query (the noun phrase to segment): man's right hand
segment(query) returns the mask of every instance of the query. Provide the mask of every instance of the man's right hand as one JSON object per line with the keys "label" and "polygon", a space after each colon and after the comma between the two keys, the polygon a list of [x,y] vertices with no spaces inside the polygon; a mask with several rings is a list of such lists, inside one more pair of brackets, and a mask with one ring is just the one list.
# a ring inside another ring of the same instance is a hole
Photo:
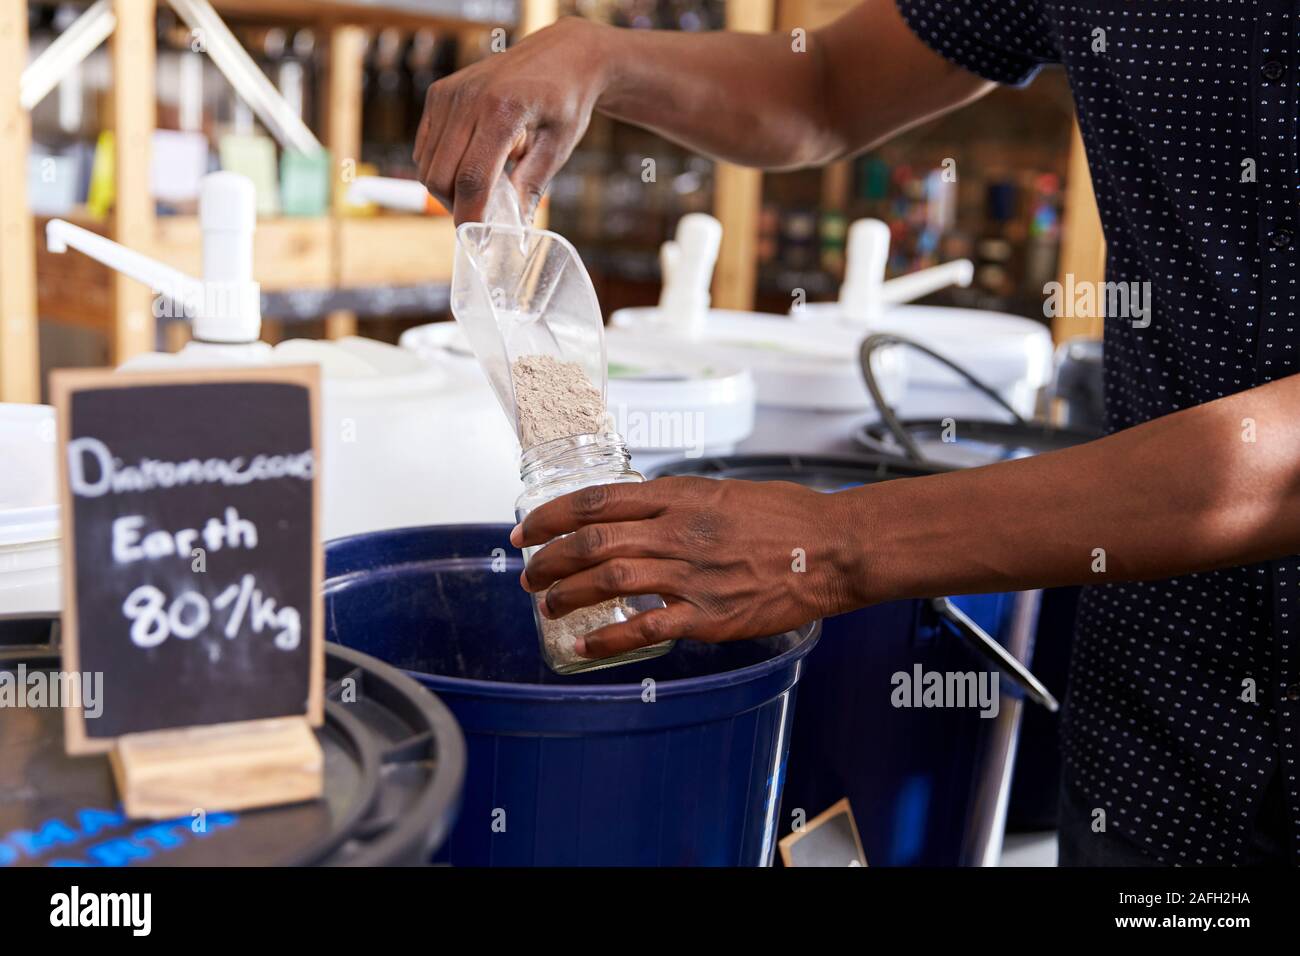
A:
{"label": "man's right hand", "polygon": [[511,177],[529,214],[586,129],[593,111],[654,131],[687,148],[726,162],[770,169],[788,169],[821,164],[852,155],[906,127],[979,96],[993,85],[945,60],[916,37],[898,14],[894,0],[865,0],[837,20],[811,33],[802,44],[781,33],[620,29],[578,19],[565,19],[430,86],[414,154],[425,187],[452,210],[457,223],[480,220],[491,189],[509,158],[517,163]]}
{"label": "man's right hand", "polygon": [[605,81],[604,35],[612,31],[606,26],[568,17],[528,37],[506,51],[488,55],[484,59],[437,82],[428,89],[413,156],[423,183],[453,213],[456,223],[480,220],[491,189],[509,158],[516,164],[511,178],[521,198],[526,216],[533,212],[551,178],[565,162],[586,128]]}

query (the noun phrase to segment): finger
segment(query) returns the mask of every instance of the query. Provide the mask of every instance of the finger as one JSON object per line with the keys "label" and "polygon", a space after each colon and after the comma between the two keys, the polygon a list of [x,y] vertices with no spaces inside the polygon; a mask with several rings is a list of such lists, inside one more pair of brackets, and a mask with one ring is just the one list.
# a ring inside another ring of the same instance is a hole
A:
{"label": "finger", "polygon": [[523,202],[525,221],[531,220],[549,183],[566,160],[570,150],[565,148],[564,143],[571,141],[548,130],[540,130],[521,156],[516,157],[516,165],[510,178]]}
{"label": "finger", "polygon": [[689,604],[680,604],[637,614],[627,621],[605,626],[577,640],[574,649],[577,654],[591,658],[603,658],[638,649],[672,639],[689,638],[696,631],[699,612]]}
{"label": "finger", "polygon": [[674,560],[619,558],[586,570],[557,582],[539,597],[539,610],[546,619],[558,619],[581,608],[593,606],[607,600],[634,595],[679,594],[689,577],[691,569],[686,563]]}
{"label": "finger", "polygon": [[530,558],[520,580],[524,589],[531,592],[542,591],[556,582],[612,559],[623,558],[675,558],[677,550],[651,521],[624,521],[611,524],[588,525],[571,534],[554,539]]}
{"label": "finger", "polygon": [[474,130],[473,122],[451,118],[447,110],[430,117],[429,135],[425,145],[425,154],[420,167],[420,178],[430,192],[447,208],[451,206],[456,171],[461,162]]}
{"label": "finger", "polygon": [[490,107],[486,115],[480,117],[453,177],[453,217],[456,224],[482,221],[492,187],[500,176],[510,153],[525,134],[522,123],[522,108],[510,105]]}
{"label": "finger", "polygon": [[662,495],[651,483],[594,485],[555,499],[542,505],[530,513],[511,533],[510,540],[517,547],[529,547],[544,544],[561,535],[570,533],[588,524],[647,519],[662,513],[664,506]]}

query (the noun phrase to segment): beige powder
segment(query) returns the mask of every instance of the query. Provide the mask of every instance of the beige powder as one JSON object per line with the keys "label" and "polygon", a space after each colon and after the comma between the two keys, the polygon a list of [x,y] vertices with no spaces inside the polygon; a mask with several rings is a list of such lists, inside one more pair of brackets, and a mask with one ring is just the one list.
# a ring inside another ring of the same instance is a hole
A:
{"label": "beige powder", "polygon": [[615,598],[593,606],[581,608],[557,620],[541,619],[542,639],[552,666],[558,668],[566,668],[576,665],[589,665],[593,663],[593,659],[578,655],[575,650],[577,639],[603,627],[632,617],[637,613],[624,598]]}
{"label": "beige powder", "polygon": [[[511,367],[521,444],[526,449],[547,441],[570,436],[600,432],[605,428],[604,407],[600,391],[592,384],[579,363],[560,360],[548,355],[532,354],[514,359]],[[590,659],[579,656],[574,650],[577,639],[606,625],[632,617],[636,612],[624,599],[618,598],[578,610],[558,620],[541,619],[542,640],[552,665],[559,669],[591,663]]]}
{"label": "beige powder", "polygon": [[534,354],[519,357],[512,362],[511,368],[521,444],[526,449],[547,441],[570,436],[600,432],[605,428],[605,412],[601,393],[591,382],[579,364],[560,360],[548,355]]}

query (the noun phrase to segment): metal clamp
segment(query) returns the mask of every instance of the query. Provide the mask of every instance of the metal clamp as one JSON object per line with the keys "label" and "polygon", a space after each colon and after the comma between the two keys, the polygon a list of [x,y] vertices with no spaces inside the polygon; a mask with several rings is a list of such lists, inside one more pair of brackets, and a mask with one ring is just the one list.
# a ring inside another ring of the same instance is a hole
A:
{"label": "metal clamp", "polygon": [[1024,697],[1054,713],[1059,710],[1059,703],[1041,681],[1021,662],[946,597],[937,597],[930,600],[932,609],[956,629],[958,633],[974,651],[991,663],[1017,687]]}

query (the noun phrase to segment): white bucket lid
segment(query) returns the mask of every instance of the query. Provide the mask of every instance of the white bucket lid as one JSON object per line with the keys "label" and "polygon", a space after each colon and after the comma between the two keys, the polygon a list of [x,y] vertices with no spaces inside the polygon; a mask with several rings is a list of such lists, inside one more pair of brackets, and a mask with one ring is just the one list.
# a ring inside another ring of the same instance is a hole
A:
{"label": "white bucket lid", "polygon": [[703,361],[625,330],[607,329],[606,340],[609,369],[607,407],[615,418],[615,424],[633,451],[692,450],[732,446],[749,437],[754,426],[756,392],[753,378],[747,370]]}
{"label": "white bucket lid", "polygon": [[54,410],[51,406],[0,403],[0,461],[5,464],[0,470],[0,546],[55,540],[59,538],[59,510],[57,502],[57,438]]}
{"label": "white bucket lid", "polygon": [[[1021,384],[1036,389],[1045,386],[1051,379],[1053,364],[1053,345],[1050,330],[1042,324],[1020,316],[974,309],[918,305],[899,305],[888,308],[866,328],[856,326],[859,336],[880,331],[910,338],[955,362],[998,391]],[[908,357],[909,381],[920,387],[966,387],[963,379],[947,367],[913,350]],[[842,327],[839,303],[808,303],[791,314],[799,323]]]}
{"label": "white bucket lid", "polygon": [[[748,370],[754,376],[759,404],[784,408],[825,411],[859,411],[873,406],[861,374],[859,348],[864,334],[855,328],[828,323],[804,323],[776,314],[712,309],[698,337],[688,340],[677,336],[671,325],[664,322],[658,308],[630,308],[616,311],[610,319],[613,327],[706,360]],[[896,403],[902,396],[911,360],[901,348],[880,349],[873,363],[887,400]]]}

